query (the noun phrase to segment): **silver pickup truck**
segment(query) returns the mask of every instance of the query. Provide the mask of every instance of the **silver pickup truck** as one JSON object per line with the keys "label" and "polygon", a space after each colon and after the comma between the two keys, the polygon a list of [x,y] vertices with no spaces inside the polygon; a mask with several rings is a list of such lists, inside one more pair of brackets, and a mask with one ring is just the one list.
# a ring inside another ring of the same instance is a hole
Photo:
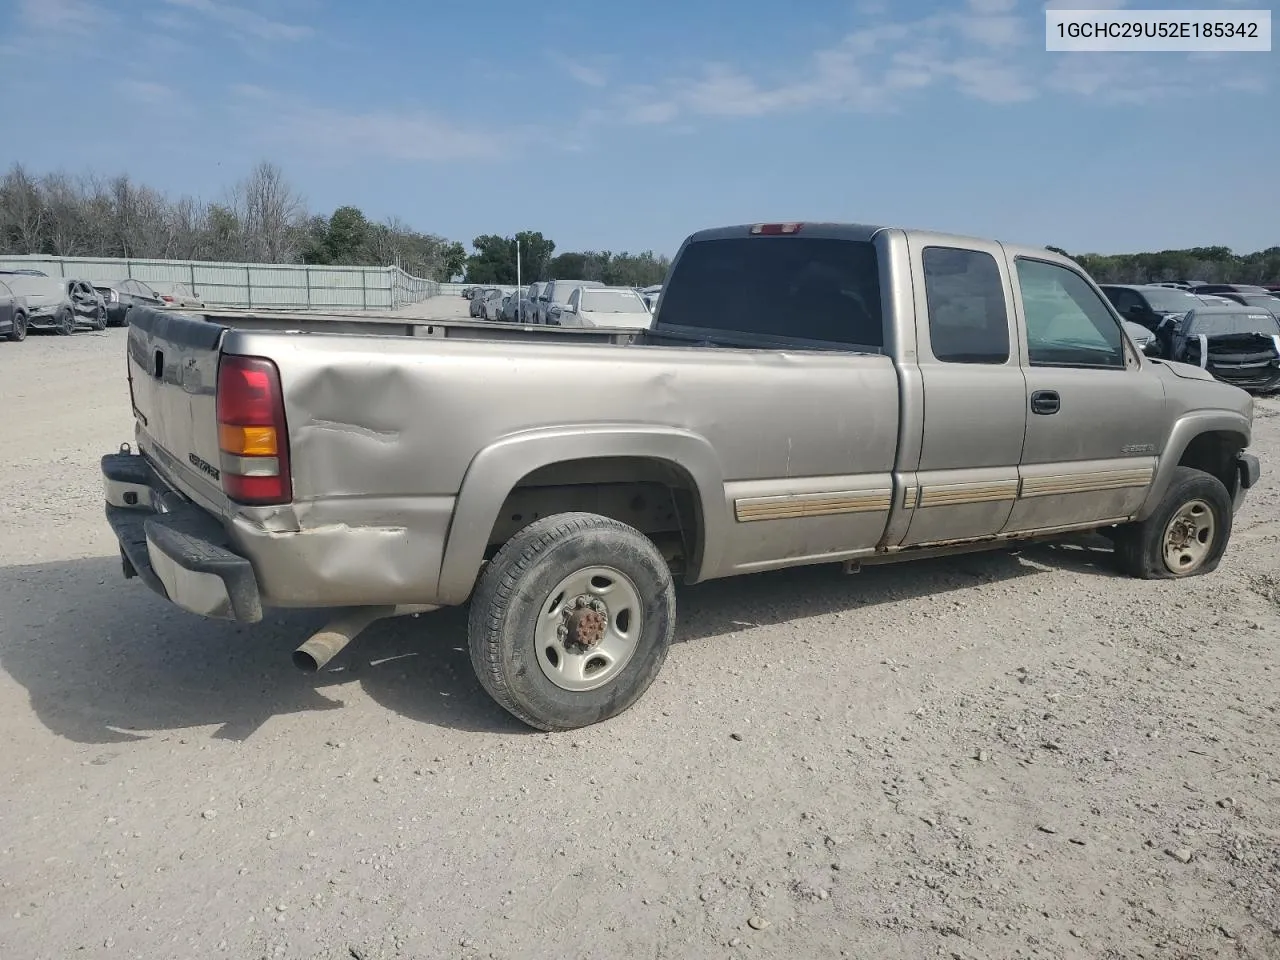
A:
{"label": "silver pickup truck", "polygon": [[1178,578],[1214,571],[1228,543],[1235,511],[1260,472],[1251,444],[1252,398],[1194,366],[1146,358],[1124,334],[1118,314],[1078,265],[1045,249],[896,228],[824,223],[738,225],[695,233],[682,244],[664,286],[653,328],[642,331],[309,315],[195,314],[135,308],[126,353],[136,438],[102,460],[108,519],[120,541],[125,577],[137,576],[176,605],[201,616],[257,622],[266,608],[333,608],[333,622],[298,647],[294,662],[316,671],[374,619],[469,603],[469,646],[478,680],[503,708],[538,729],[563,730],[598,722],[631,707],[659,672],[676,628],[675,585],[804,564],[893,562],[1095,529],[1113,540],[1118,566],[1137,578]]}

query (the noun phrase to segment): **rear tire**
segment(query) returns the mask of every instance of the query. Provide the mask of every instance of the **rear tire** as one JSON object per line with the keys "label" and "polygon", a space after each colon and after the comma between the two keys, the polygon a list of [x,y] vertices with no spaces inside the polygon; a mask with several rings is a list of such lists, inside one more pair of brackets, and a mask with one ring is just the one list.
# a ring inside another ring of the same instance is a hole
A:
{"label": "rear tire", "polygon": [[94,331],[99,332],[104,331],[107,326],[107,320],[105,311],[96,313],[91,327]]}
{"label": "rear tire", "polygon": [[24,315],[19,313],[14,315],[14,328],[8,335],[8,340],[12,342],[20,342],[26,340],[28,329],[28,318]]}
{"label": "rear tire", "polygon": [[468,633],[472,665],[482,686],[497,703],[522,722],[546,732],[581,728],[613,717],[630,708],[652,684],[666,658],[674,634],[676,602],[671,570],[654,544],[636,529],[604,516],[587,513],[564,513],[533,522],[506,542],[484,570],[471,602]]}
{"label": "rear tire", "polygon": [[1174,579],[1207,574],[1216,570],[1227,547],[1232,529],[1233,513],[1231,497],[1223,483],[1213,475],[1188,467],[1180,466],[1175,469],[1167,490],[1154,512],[1145,520],[1116,527],[1112,534],[1117,564],[1123,572],[1138,579]]}
{"label": "rear tire", "polygon": [[58,335],[69,336],[74,333],[76,325],[75,313],[70,308],[65,308],[56,315],[55,328]]}

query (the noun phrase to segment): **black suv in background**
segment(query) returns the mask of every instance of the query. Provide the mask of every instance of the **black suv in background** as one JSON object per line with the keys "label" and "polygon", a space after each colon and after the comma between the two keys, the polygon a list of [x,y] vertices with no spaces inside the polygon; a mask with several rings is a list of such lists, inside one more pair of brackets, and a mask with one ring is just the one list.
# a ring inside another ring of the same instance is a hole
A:
{"label": "black suv in background", "polygon": [[1192,293],[1173,287],[1150,285],[1129,285],[1103,284],[1099,287],[1123,317],[1155,332],[1167,316],[1183,316],[1189,311],[1206,305],[1206,301]]}

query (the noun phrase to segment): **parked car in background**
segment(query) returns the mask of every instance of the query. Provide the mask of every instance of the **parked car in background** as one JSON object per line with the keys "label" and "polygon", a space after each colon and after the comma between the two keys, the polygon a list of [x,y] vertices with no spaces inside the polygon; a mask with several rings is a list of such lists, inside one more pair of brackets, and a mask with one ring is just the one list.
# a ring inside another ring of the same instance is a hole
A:
{"label": "parked car in background", "polygon": [[600,327],[630,327],[647,329],[652,326],[653,316],[640,294],[631,288],[621,287],[603,287],[595,288],[579,287],[573,290],[561,314],[554,316],[561,326]]}
{"label": "parked car in background", "polygon": [[529,285],[526,290],[520,306],[520,322],[530,323],[537,322],[537,304],[540,296],[547,284],[540,280]]}
{"label": "parked car in background", "polygon": [[1234,293],[1265,294],[1269,292],[1263,286],[1248,284],[1223,284],[1203,283],[1191,286],[1191,292],[1197,294],[1219,294]]}
{"label": "parked car in background", "polygon": [[471,286],[467,286],[462,288],[460,295],[463,299],[471,299],[478,288]]}
{"label": "parked car in background", "polygon": [[0,270],[0,277],[5,276],[31,276],[44,277],[49,276],[43,271],[32,268],[21,268],[17,269],[4,269]]}
{"label": "parked car in background", "polygon": [[1234,304],[1228,307],[1205,306],[1192,311],[1181,319],[1169,321],[1160,333],[1164,355],[1168,359],[1199,366],[1221,381],[1255,392],[1273,392],[1280,389],[1280,320],[1270,311]]}
{"label": "parked car in background", "polygon": [[535,305],[534,323],[548,324],[561,314],[573,290],[580,287],[604,287],[603,283],[596,281],[570,280],[550,280],[541,291]]}
{"label": "parked car in background", "polygon": [[663,286],[659,284],[647,287],[641,290],[641,294],[647,306],[651,311],[656,308],[657,302]]}
{"label": "parked car in background", "polygon": [[519,323],[520,311],[523,304],[527,302],[524,296],[524,291],[520,290],[508,295],[503,298],[499,318],[502,322]]}
{"label": "parked car in background", "polygon": [[95,288],[106,300],[107,322],[109,326],[122,326],[128,323],[128,312],[134,307],[140,305],[162,307],[166,306],[160,295],[145,283],[136,279],[129,279],[96,283]]}
{"label": "parked car in background", "polygon": [[13,290],[2,276],[0,278],[0,336],[16,343],[26,339],[28,320],[28,306],[26,298]]}
{"label": "parked car in background", "polygon": [[1269,293],[1248,293],[1224,292],[1215,296],[1217,296],[1236,304],[1264,309],[1280,317],[1280,295]]}
{"label": "parked car in background", "polygon": [[28,305],[28,329],[52,329],[61,335],[71,335],[79,325],[87,325],[96,331],[104,329],[107,321],[105,305],[93,287],[86,281],[70,278],[56,278],[22,275],[9,277],[6,284],[16,293],[26,298]]}
{"label": "parked car in background", "polygon": [[491,287],[480,287],[473,291],[469,306],[469,317],[478,319],[483,317],[483,306],[486,299],[491,293],[495,292],[497,288]]}
{"label": "parked car in background", "polygon": [[489,288],[482,297],[481,314],[483,319],[491,321],[499,321],[504,293],[500,288]]}
{"label": "parked car in background", "polygon": [[166,305],[178,309],[201,309],[205,307],[204,301],[186,284],[174,282],[155,281],[148,284]]}
{"label": "parked car in background", "polygon": [[1168,286],[1150,285],[1129,285],[1101,284],[1100,288],[1123,318],[1140,325],[1154,332],[1167,316],[1182,316],[1191,310],[1206,304],[1203,300],[1187,291]]}

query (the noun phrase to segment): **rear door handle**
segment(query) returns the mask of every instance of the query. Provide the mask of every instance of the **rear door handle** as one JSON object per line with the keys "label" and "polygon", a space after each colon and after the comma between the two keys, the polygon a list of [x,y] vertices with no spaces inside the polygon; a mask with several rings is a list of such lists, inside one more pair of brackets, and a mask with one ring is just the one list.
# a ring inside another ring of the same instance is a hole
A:
{"label": "rear door handle", "polygon": [[1032,393],[1030,399],[1031,409],[1033,413],[1041,415],[1049,415],[1057,413],[1060,409],[1061,403],[1059,394],[1052,390],[1040,390]]}

